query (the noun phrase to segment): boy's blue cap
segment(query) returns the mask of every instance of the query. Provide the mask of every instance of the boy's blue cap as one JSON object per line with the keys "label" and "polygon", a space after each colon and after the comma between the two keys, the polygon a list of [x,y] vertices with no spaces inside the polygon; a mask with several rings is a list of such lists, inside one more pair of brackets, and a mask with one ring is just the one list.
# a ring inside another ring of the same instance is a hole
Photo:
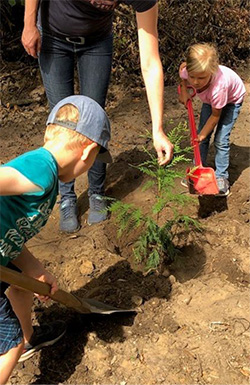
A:
{"label": "boy's blue cap", "polygon": [[[74,130],[87,137],[101,146],[97,159],[105,163],[112,163],[112,158],[108,150],[108,142],[110,139],[110,125],[109,120],[105,112],[101,106],[95,101],[87,96],[79,95],[73,95],[63,99],[55,105],[49,115],[47,120],[46,125],[51,124],[55,124]],[[61,121],[56,118],[58,110],[66,104],[71,104],[78,108],[79,114],[79,119],[77,123],[70,121]]]}

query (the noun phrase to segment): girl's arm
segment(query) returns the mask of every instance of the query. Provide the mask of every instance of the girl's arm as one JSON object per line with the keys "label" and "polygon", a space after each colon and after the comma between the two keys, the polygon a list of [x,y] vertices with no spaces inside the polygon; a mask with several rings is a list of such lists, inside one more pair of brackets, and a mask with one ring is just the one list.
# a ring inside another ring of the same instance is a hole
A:
{"label": "girl's arm", "polygon": [[40,187],[34,184],[17,170],[11,167],[0,167],[0,195],[4,196],[9,195],[20,195],[24,193],[41,191]]}
{"label": "girl's arm", "polygon": [[158,43],[158,33],[157,29],[158,13],[158,6],[157,4],[149,10],[141,13],[136,12],[139,44],[141,68],[144,81],[146,88],[147,96],[151,115],[154,146],[157,152],[159,164],[162,165],[167,164],[171,159],[173,155],[173,146],[172,144],[164,133],[163,128],[163,101],[164,85],[162,64],[160,59]]}
{"label": "girl's arm", "polygon": [[17,267],[23,272],[29,276],[39,280],[39,281],[48,283],[51,287],[51,294],[54,294],[58,289],[57,283],[56,282],[56,278],[47,271],[38,259],[35,258],[32,253],[28,250],[26,246],[24,245],[20,254],[17,258],[11,261],[13,265]]}
{"label": "girl's arm", "polygon": [[37,17],[39,2],[39,0],[25,0],[24,26],[21,40],[24,47],[27,53],[37,59],[37,55],[40,51],[41,47],[41,37],[38,29],[36,25],[37,21]]}
{"label": "girl's arm", "polygon": [[[186,106],[188,100],[192,98],[188,92],[188,91],[187,87],[188,83],[187,79],[182,79],[180,75],[181,80],[181,90],[179,96],[179,101]],[[181,72],[186,66],[186,62],[184,62],[180,65],[179,70],[179,76],[180,74],[181,76]]]}
{"label": "girl's arm", "polygon": [[197,141],[200,142],[206,138],[214,129],[218,123],[219,120],[221,115],[222,109],[216,109],[212,107],[212,112],[206,123],[198,135]]}

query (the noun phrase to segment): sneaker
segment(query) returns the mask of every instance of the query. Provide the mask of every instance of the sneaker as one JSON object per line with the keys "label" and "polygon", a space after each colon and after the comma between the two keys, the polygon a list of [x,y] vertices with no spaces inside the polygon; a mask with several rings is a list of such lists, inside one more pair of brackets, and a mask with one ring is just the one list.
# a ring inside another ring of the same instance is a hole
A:
{"label": "sneaker", "polygon": [[188,188],[188,182],[186,178],[185,178],[181,180],[181,185],[187,188]]}
{"label": "sneaker", "polygon": [[106,201],[104,196],[97,194],[92,194],[89,198],[89,203],[90,209],[88,217],[88,224],[90,225],[98,223],[104,221],[108,218],[107,205],[107,201]]}
{"label": "sneaker", "polygon": [[229,183],[227,179],[223,178],[217,178],[217,184],[219,191],[220,192],[216,195],[219,196],[228,196],[229,194]]}
{"label": "sneaker", "polygon": [[77,217],[77,210],[76,203],[74,200],[70,199],[66,199],[60,203],[60,230],[64,232],[72,233],[77,231],[81,228],[80,227]]}
{"label": "sneaker", "polygon": [[31,337],[30,341],[25,344],[23,352],[18,361],[18,362],[22,362],[30,358],[39,350],[44,347],[53,345],[55,343],[65,334],[66,330],[66,324],[62,321],[58,320],[41,326],[34,326],[34,331]]}

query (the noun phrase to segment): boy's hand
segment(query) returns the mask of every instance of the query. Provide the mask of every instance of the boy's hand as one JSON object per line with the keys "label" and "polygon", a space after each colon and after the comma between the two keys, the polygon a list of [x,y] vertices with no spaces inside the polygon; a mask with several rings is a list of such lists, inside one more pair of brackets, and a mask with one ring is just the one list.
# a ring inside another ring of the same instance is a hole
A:
{"label": "boy's hand", "polygon": [[[43,274],[39,276],[35,277],[38,280],[42,282],[48,283],[51,287],[50,294],[54,295],[53,294],[58,290],[58,287],[57,282],[55,277],[46,270],[44,270]],[[48,296],[43,296],[36,294],[36,295],[39,299],[43,301],[46,301],[51,298]]]}
{"label": "boy's hand", "polygon": [[167,137],[163,132],[159,132],[156,134],[154,134],[153,143],[154,141],[154,146],[158,156],[158,162],[160,166],[168,164],[171,160],[173,156],[173,151],[174,147]]}

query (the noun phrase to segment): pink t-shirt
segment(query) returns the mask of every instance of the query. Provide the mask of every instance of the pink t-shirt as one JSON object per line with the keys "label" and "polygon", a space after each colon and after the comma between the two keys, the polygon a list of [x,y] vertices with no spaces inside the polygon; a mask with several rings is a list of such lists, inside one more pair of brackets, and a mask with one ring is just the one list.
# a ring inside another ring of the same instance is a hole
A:
{"label": "pink t-shirt", "polygon": [[[240,77],[232,70],[225,66],[219,65],[219,69],[212,77],[211,83],[207,89],[201,92],[197,92],[197,94],[203,103],[206,103],[217,109],[222,109],[225,105],[230,104],[238,104],[242,102],[244,95],[246,91],[244,84]],[[188,80],[188,72],[185,66],[180,72],[180,78]]]}

